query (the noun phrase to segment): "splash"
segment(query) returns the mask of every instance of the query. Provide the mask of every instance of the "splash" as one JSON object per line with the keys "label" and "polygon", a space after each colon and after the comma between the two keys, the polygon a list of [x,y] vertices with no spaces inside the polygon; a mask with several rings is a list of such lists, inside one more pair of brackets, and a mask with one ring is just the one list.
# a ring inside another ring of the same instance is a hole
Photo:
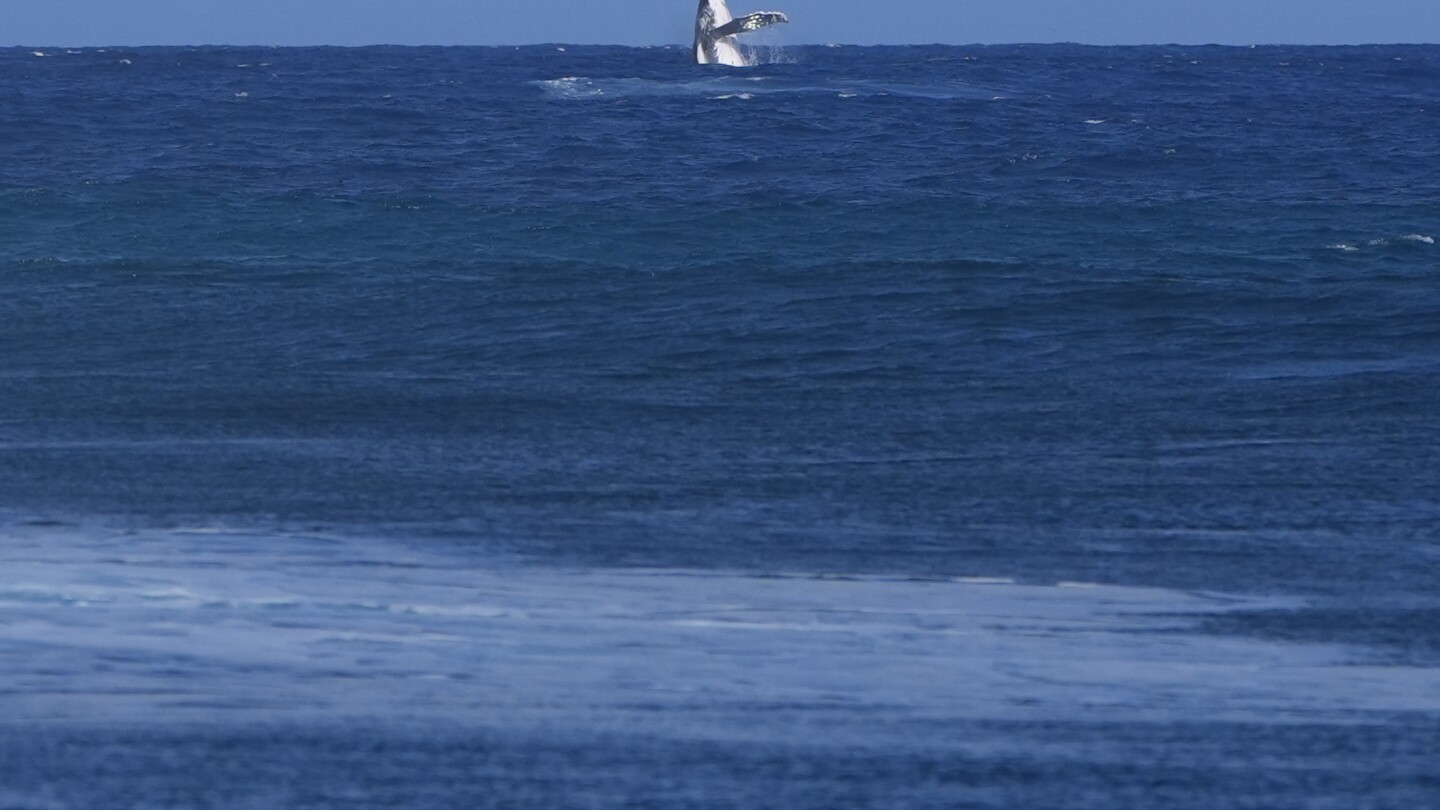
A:
{"label": "splash", "polygon": [[799,64],[799,51],[784,44],[784,35],[778,27],[771,27],[756,32],[742,49],[748,66]]}

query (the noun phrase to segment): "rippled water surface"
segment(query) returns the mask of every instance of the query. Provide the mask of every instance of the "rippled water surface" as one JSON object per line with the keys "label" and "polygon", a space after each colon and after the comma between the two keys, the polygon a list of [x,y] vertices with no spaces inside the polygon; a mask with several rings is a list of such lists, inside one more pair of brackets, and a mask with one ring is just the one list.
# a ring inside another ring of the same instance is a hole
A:
{"label": "rippled water surface", "polygon": [[770,48],[751,70],[696,68],[683,49],[0,49],[0,723],[0,808],[159,807],[1417,807],[1440,801],[1430,762],[1440,731],[1440,245],[1440,50],[1431,47],[1237,48]]}

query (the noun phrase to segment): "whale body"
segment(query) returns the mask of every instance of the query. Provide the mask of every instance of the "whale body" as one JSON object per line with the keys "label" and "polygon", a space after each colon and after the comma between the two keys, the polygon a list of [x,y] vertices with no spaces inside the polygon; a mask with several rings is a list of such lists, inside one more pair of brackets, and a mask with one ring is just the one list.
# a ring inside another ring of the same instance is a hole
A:
{"label": "whale body", "polygon": [[780,12],[757,12],[738,18],[734,17],[724,0],[700,0],[697,13],[694,45],[697,64],[718,64],[737,67],[749,66],[750,62],[741,50],[735,36],[779,23],[789,23],[788,15]]}

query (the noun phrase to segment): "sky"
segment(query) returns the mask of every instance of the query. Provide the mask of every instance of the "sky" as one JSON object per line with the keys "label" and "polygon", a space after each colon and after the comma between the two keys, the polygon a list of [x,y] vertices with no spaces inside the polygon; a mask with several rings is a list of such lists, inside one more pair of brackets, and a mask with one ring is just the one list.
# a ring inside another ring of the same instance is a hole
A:
{"label": "sky", "polygon": [[[490,45],[549,43],[652,45],[689,43],[696,0],[231,0],[0,0],[0,46],[201,45],[352,45],[377,44]],[[1440,0],[731,0],[733,11],[781,10],[793,18],[779,40],[787,44],[826,43],[860,44],[1074,42],[1097,44],[1211,43],[1232,44],[1332,44],[1440,42]]]}

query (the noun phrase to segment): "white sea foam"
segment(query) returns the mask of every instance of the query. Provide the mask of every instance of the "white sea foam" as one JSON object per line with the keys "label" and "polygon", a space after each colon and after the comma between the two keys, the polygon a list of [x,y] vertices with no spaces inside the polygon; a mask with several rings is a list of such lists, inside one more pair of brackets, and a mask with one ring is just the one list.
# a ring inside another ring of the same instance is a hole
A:
{"label": "white sea foam", "polygon": [[[1413,244],[1434,245],[1436,241],[1434,237],[1418,233],[1412,233],[1397,237],[1398,241]],[[1357,246],[1350,243],[1333,243],[1325,245],[1325,249],[1348,253],[1353,253],[1362,250]],[[1388,238],[1376,238],[1365,241],[1365,244],[1370,247],[1385,247],[1392,245],[1392,240]]]}
{"label": "white sea foam", "polygon": [[534,83],[547,93],[556,97],[569,99],[591,97],[604,95],[604,91],[591,80],[584,77],[563,77],[558,79],[538,81]]}
{"label": "white sea foam", "polygon": [[1236,610],[1295,607],[1296,601],[1078,583],[1044,586],[999,579],[917,580],[898,577],[772,575],[670,570],[562,570],[507,566],[447,550],[323,536],[270,536],[231,532],[115,533],[34,527],[12,532],[0,546],[0,644],[7,652],[0,716],[25,721],[108,718],[139,721],[220,720],[235,706],[236,722],[285,717],[467,718],[488,724],[523,717],[575,723],[598,717],[699,736],[752,734],[756,706],[819,706],[835,717],[850,716],[871,740],[876,713],[893,719],[1060,718],[1303,720],[1375,711],[1440,710],[1435,670],[1360,666],[1345,648],[1209,635],[1197,627],[1201,618]]}
{"label": "white sea foam", "polygon": [[944,100],[990,100],[994,90],[953,82],[930,85],[835,80],[818,83],[784,81],[772,76],[753,77],[724,73],[704,78],[675,81],[633,78],[598,79],[579,76],[572,76],[529,82],[550,97],[567,100],[589,100],[607,98],[688,97],[723,98],[750,98],[760,94],[821,94],[849,98],[859,96],[877,97],[890,96]]}

